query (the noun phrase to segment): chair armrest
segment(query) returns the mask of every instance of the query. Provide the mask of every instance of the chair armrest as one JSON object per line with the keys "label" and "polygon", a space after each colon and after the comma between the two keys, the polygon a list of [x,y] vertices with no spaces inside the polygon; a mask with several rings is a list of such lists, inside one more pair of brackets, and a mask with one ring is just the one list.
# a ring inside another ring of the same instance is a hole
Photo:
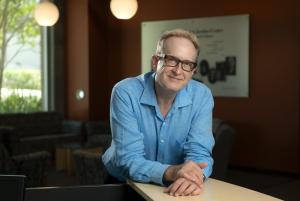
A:
{"label": "chair armrest", "polygon": [[213,171],[212,177],[217,179],[221,179],[225,178],[227,169],[229,163],[231,152],[235,139],[236,133],[234,129],[232,127],[225,123],[223,123],[216,131],[218,132],[214,133],[215,141],[215,145],[213,151],[214,166]]}
{"label": "chair armrest", "polygon": [[64,120],[62,124],[62,132],[65,133],[72,133],[79,134],[79,136],[82,132],[83,127],[83,123],[81,121],[71,120]]}
{"label": "chair armrest", "polygon": [[14,169],[14,174],[17,174],[26,175],[27,179],[26,183],[27,187],[42,186],[44,183],[45,174],[45,170],[47,163],[50,158],[50,153],[46,151],[39,151],[41,152],[36,152],[27,154],[17,155],[11,157],[13,163],[13,167],[10,169]]}
{"label": "chair armrest", "polygon": [[110,124],[104,121],[88,121],[90,122],[85,122],[84,128],[87,135],[102,134],[106,135],[107,134],[111,134]]}
{"label": "chair armrest", "polygon": [[15,127],[9,126],[0,126],[0,143],[2,143],[5,147],[10,155],[12,153],[14,145],[20,142],[20,138],[18,133]]}
{"label": "chair armrest", "polygon": [[15,127],[11,126],[0,126],[0,142],[10,143],[13,142],[19,142],[19,136]]}
{"label": "chair armrest", "polygon": [[13,132],[14,128],[15,127],[9,126],[0,126],[0,134],[5,134]]}
{"label": "chair armrest", "polygon": [[98,153],[92,153],[82,150],[77,150],[73,152],[73,158],[75,162],[75,166],[76,176],[78,179],[80,184],[83,185],[103,184],[105,180],[106,180],[108,175],[104,165],[101,159],[100,158],[100,154]]}
{"label": "chair armrest", "polygon": [[110,134],[105,135],[103,134],[99,134],[97,135],[89,136],[88,140],[85,145],[87,147],[94,147],[99,146],[103,147],[103,152],[107,150],[110,146],[111,145],[112,137]]}
{"label": "chair armrest", "polygon": [[31,160],[35,160],[50,159],[51,155],[48,151],[38,151],[40,152],[36,152],[25,154],[15,155],[10,158],[15,162],[22,162]]}

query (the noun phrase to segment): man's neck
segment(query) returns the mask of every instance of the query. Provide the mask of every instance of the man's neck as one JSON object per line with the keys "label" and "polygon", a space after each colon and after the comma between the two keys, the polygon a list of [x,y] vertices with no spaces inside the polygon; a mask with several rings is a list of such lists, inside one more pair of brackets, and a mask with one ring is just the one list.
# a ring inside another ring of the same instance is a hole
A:
{"label": "man's neck", "polygon": [[163,88],[158,85],[160,84],[155,83],[155,88],[156,96],[159,108],[160,108],[160,111],[164,118],[167,115],[173,103],[176,96],[176,93],[167,91],[163,89]]}

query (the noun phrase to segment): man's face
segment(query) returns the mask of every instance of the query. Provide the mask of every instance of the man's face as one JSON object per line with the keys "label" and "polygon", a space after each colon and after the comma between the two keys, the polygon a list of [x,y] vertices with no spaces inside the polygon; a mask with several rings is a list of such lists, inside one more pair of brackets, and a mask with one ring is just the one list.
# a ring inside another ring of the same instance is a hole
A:
{"label": "man's face", "polygon": [[[153,56],[152,59],[153,70],[157,73],[155,78],[156,84],[158,84],[161,88],[170,92],[177,92],[187,85],[187,84],[192,78],[192,76],[196,68],[189,72],[183,70],[182,65],[183,65],[180,61],[177,66],[173,67],[166,64],[169,62],[165,62],[165,60],[160,58],[156,56]],[[164,43],[164,54],[186,62],[196,62],[197,52],[192,42],[185,38],[177,37],[169,37]]]}

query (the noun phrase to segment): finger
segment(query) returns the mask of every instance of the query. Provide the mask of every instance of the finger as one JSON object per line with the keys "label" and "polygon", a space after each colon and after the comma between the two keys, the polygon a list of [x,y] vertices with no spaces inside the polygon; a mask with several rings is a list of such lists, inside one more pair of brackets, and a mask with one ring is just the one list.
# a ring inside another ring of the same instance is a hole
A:
{"label": "finger", "polygon": [[164,188],[163,192],[165,193],[169,193],[171,185],[168,187]]}
{"label": "finger", "polygon": [[207,163],[193,163],[195,162],[191,163],[191,167],[190,172],[193,172],[191,173],[195,175],[192,176],[197,176],[197,178],[200,179],[198,180],[202,182],[203,178],[202,180],[202,168],[207,167]]}
{"label": "finger", "polygon": [[163,192],[169,194],[170,194],[170,191],[173,185],[172,183],[170,186],[169,184],[169,186],[165,188]]}
{"label": "finger", "polygon": [[175,181],[173,183],[169,188],[170,188],[169,193],[170,195],[174,196],[175,194],[175,193],[180,186],[184,181],[184,179],[182,178],[180,178]]}
{"label": "finger", "polygon": [[195,171],[201,171],[201,169],[198,165],[198,164],[192,161],[189,161],[185,163],[180,169],[177,173],[180,177],[183,173],[187,173]]}
{"label": "finger", "polygon": [[182,177],[193,182],[196,182],[197,178],[196,179],[197,175],[196,177],[195,174],[188,173],[184,173],[183,172]]}
{"label": "finger", "polygon": [[196,184],[192,183],[187,187],[189,188],[185,188],[187,189],[183,192],[185,196],[190,195],[192,195],[190,194],[198,188],[198,186]]}
{"label": "finger", "polygon": [[202,169],[202,167],[206,167],[204,163],[198,163],[191,161],[186,164],[186,168],[191,171],[196,170],[198,171]]}
{"label": "finger", "polygon": [[184,172],[188,172],[193,170],[194,169],[200,169],[200,167],[198,167],[198,164],[192,161],[188,161],[186,162],[185,162],[181,168],[182,171]]}
{"label": "finger", "polygon": [[201,185],[203,182],[203,173],[201,169],[200,171],[196,171],[192,173],[195,175],[197,182],[195,182],[199,185]]}
{"label": "finger", "polygon": [[196,195],[200,195],[202,193],[204,185],[203,187],[203,183],[200,188],[198,187],[189,195],[195,196]]}
{"label": "finger", "polygon": [[203,182],[201,171],[200,173],[197,171],[195,171],[191,173],[186,173],[182,174],[182,177],[197,184],[199,187]]}
{"label": "finger", "polygon": [[201,168],[202,169],[206,168],[208,165],[208,163],[206,162],[202,162],[204,163],[197,163],[197,166]]}
{"label": "finger", "polygon": [[173,183],[169,185],[169,186],[165,188],[163,192],[168,193],[170,193],[170,191],[174,184],[174,181]]}
{"label": "finger", "polygon": [[199,188],[201,186],[203,182],[202,178],[199,174],[195,174],[195,178],[196,178],[194,182]]}
{"label": "finger", "polygon": [[187,180],[185,180],[179,187],[174,194],[175,196],[179,196],[184,195],[185,190],[191,185],[189,184],[193,184],[189,181]]}
{"label": "finger", "polygon": [[193,180],[191,180],[199,186],[203,183],[203,173],[201,169],[199,170],[195,170],[190,173],[191,176],[192,174]]}
{"label": "finger", "polygon": [[177,173],[177,175],[176,177],[178,178],[182,177],[191,181],[195,183],[199,186],[203,183],[203,176],[201,167],[206,167],[207,165],[207,163],[196,163],[192,161],[187,161],[181,168]]}
{"label": "finger", "polygon": [[197,187],[191,194],[193,196],[200,195],[202,191],[202,188]]}

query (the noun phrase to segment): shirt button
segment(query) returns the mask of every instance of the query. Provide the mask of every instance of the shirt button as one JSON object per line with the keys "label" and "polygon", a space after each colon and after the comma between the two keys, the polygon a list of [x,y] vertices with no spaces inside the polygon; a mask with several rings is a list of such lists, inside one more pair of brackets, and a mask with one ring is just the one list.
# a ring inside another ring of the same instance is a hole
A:
{"label": "shirt button", "polygon": [[164,140],[162,139],[159,141],[162,143],[164,143]]}

